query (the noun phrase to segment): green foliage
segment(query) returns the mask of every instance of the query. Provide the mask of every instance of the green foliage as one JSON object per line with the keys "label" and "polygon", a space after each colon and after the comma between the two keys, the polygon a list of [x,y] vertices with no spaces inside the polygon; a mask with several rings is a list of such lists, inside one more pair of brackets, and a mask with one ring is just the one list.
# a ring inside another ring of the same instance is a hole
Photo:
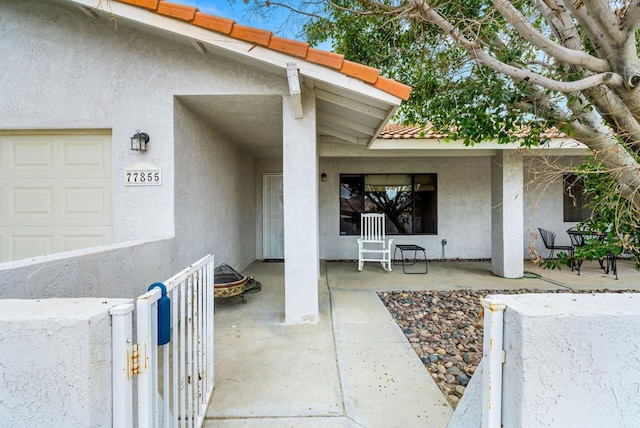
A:
{"label": "green foliage", "polygon": [[[511,79],[473,61],[468,54],[438,28],[425,21],[407,15],[395,16],[387,11],[367,11],[366,15],[352,12],[361,11],[360,2],[353,0],[338,0],[336,9],[325,5],[320,18],[311,19],[303,28],[310,44],[315,45],[328,41],[332,42],[333,50],[354,61],[378,68],[383,75],[413,86],[413,91],[409,100],[403,104],[396,120],[408,123],[432,123],[437,130],[449,134],[451,139],[462,139],[468,145],[497,138],[498,142],[505,143],[519,140],[513,132],[525,129],[529,131],[524,140],[526,147],[541,143],[540,134],[554,122],[523,113],[513,107],[515,103],[529,99],[531,95],[529,85],[517,84]],[[496,13],[489,0],[470,0],[465,2],[449,1],[432,2],[440,13],[472,39],[477,41],[492,55],[504,63],[522,67],[538,58],[539,52],[505,24],[503,18]],[[530,15],[533,24],[540,27],[543,21],[535,15],[527,2],[514,2],[521,12]],[[406,7],[406,2],[385,0],[384,5]],[[533,64],[539,74],[550,72]]]}
{"label": "green foliage", "polygon": [[[575,172],[584,182],[585,194],[591,197],[590,207],[593,212],[592,216],[586,220],[578,224],[577,229],[583,231],[596,231],[602,234],[604,238],[590,240],[583,246],[577,248],[573,257],[573,261],[590,260],[601,260],[609,254],[619,256],[623,253],[634,260],[636,264],[636,268],[640,269],[640,213],[625,199],[620,196],[616,183],[606,171],[604,167],[592,158],[587,162],[575,168]],[[561,254],[556,261],[551,260],[547,263],[547,267],[556,267],[560,264],[571,265],[572,258],[567,254]]]}

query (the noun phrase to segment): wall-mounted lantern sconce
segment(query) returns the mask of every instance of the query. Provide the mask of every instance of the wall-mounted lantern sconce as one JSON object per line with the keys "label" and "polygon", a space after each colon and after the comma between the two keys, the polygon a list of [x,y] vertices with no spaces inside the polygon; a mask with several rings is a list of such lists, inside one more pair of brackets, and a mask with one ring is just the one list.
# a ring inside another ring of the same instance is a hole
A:
{"label": "wall-mounted lantern sconce", "polygon": [[322,182],[326,182],[327,178],[327,177],[326,173],[323,172],[320,177],[320,178]]}
{"label": "wall-mounted lantern sconce", "polygon": [[138,151],[146,151],[146,147],[149,141],[149,136],[147,133],[141,132],[138,129],[135,134],[131,138],[131,150]]}

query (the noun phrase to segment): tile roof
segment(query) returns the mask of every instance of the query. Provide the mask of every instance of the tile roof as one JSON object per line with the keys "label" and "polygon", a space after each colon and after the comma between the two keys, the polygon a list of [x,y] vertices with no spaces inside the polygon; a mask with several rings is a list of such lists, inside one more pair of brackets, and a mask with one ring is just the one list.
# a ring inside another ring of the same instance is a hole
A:
{"label": "tile roof", "polygon": [[158,14],[182,20],[196,26],[277,51],[315,63],[335,70],[345,75],[364,81],[385,92],[404,100],[408,99],[412,89],[411,87],[396,81],[380,76],[377,69],[346,60],[342,55],[313,48],[306,43],[275,36],[269,31],[240,25],[231,20],[203,13],[195,7],[159,0],[117,0],[117,1],[147,9]]}
{"label": "tile roof", "polygon": [[[378,137],[382,139],[438,139],[445,138],[447,135],[443,133],[437,133],[431,124],[421,125],[405,125],[394,123],[389,123],[381,130]],[[556,128],[552,127],[545,131],[541,136],[545,138],[567,138],[567,135]],[[519,137],[526,135],[526,131],[518,131],[515,135]]]}
{"label": "tile roof", "polygon": [[379,138],[386,139],[434,139],[445,138],[447,134],[436,133],[431,124],[423,125],[405,125],[394,123],[389,123],[383,128],[379,134]]}

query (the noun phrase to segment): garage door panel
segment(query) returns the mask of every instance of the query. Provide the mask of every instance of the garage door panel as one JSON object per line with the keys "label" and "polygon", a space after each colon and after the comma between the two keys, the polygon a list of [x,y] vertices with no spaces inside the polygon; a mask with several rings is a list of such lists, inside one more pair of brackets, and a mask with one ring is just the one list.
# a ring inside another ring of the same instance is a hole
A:
{"label": "garage door panel", "polygon": [[112,153],[111,135],[93,134],[41,134],[42,135],[0,135],[0,262],[112,243],[113,206]]}
{"label": "garage door panel", "polygon": [[106,210],[107,206],[104,188],[99,186],[89,187],[65,188],[62,189],[62,211],[61,215],[64,217],[88,217],[103,218],[107,215]]}
{"label": "garage door panel", "polygon": [[[79,217],[94,219],[95,224],[112,224],[112,196],[110,183],[103,179],[86,180],[88,186],[48,187],[36,187],[42,180],[30,179],[20,181],[24,183],[32,183],[31,187],[9,187],[8,204],[9,210],[5,213],[3,209],[4,193],[5,189],[0,186],[0,215],[4,224],[17,224],[24,219],[37,218],[51,224],[45,219],[52,218],[58,219],[63,224],[71,224]],[[73,219],[68,222],[64,219],[68,217]]]}
{"label": "garage door panel", "polygon": [[54,190],[52,187],[13,187],[11,190],[11,205],[10,216],[14,218],[52,217],[54,213],[54,198],[53,200]]}
{"label": "garage door panel", "polygon": [[104,147],[103,142],[99,140],[89,140],[85,139],[64,140],[62,143],[63,157],[63,164],[62,166],[64,170],[81,169],[87,169],[98,170],[103,169],[107,162],[105,158]]}
{"label": "garage door panel", "polygon": [[68,217],[64,218],[56,217],[28,217],[14,218],[10,221],[5,222],[1,225],[12,228],[20,226],[31,227],[41,226],[49,228],[58,227],[73,227],[75,226],[85,228],[95,227],[112,226],[112,222],[108,219],[101,219],[97,220],[92,217]]}
{"label": "garage door panel", "polygon": [[28,234],[22,235],[19,234],[10,236],[10,253],[14,259],[19,259],[37,256],[47,254],[51,254],[53,251],[53,237],[49,235],[39,235],[28,232]]}
{"label": "garage door panel", "polygon": [[73,135],[52,137],[42,136],[27,137],[23,136],[0,136],[0,177],[8,177],[13,178],[17,176],[30,177],[52,176],[53,171],[56,177],[63,178],[86,177],[99,177],[112,178],[112,168],[111,137],[96,135]]}
{"label": "garage door panel", "polygon": [[0,256],[5,260],[15,260],[62,252],[103,245],[111,243],[112,226],[92,226],[87,228],[85,233],[77,233],[77,225],[56,227],[56,233],[51,233],[52,228],[47,226],[8,227],[0,226]]}
{"label": "garage door panel", "polygon": [[103,234],[95,234],[77,235],[73,234],[71,235],[64,235],[61,237],[62,241],[62,245],[63,251],[68,251],[91,247],[103,245],[109,242],[106,241],[107,237]]}
{"label": "garage door panel", "polygon": [[53,138],[23,138],[21,139],[11,139],[10,144],[10,152],[11,156],[9,161],[11,169],[48,170],[53,170]]}

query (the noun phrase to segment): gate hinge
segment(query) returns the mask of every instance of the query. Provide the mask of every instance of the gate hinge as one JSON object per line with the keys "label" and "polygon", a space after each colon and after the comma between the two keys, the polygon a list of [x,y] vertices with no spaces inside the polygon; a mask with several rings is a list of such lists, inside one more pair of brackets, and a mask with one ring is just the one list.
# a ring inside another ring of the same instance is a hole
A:
{"label": "gate hinge", "polygon": [[[141,371],[140,365],[141,357],[141,352],[146,351],[146,345],[137,343],[132,344],[130,357],[128,359],[129,363],[129,373],[132,375],[139,375]],[[143,355],[142,358],[146,358]]]}

